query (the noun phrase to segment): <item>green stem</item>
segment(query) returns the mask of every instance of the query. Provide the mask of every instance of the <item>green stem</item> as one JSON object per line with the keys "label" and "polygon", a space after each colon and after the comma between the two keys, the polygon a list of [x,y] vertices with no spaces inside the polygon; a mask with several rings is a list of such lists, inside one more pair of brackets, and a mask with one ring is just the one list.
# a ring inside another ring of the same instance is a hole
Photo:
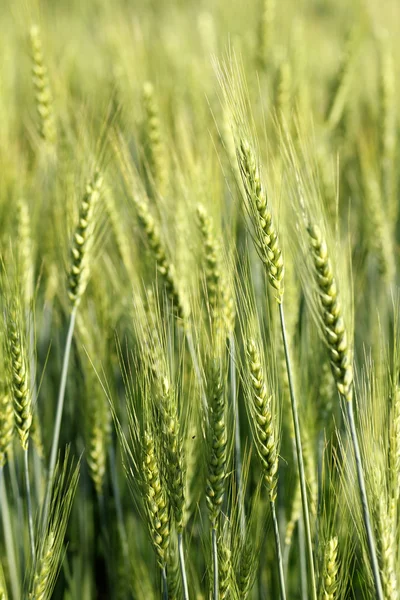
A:
{"label": "green stem", "polygon": [[178,535],[178,548],[180,568],[181,574],[183,594],[183,600],[189,600],[188,586],[187,579],[185,564],[185,560],[183,544],[183,535],[181,531]]}
{"label": "green stem", "polygon": [[297,525],[298,539],[299,562],[300,572],[301,600],[308,600],[307,568],[306,562],[305,551],[305,546],[304,523],[303,517],[304,516],[300,515]]}
{"label": "green stem", "polygon": [[168,587],[166,571],[165,565],[161,570],[162,586],[162,594],[163,600],[168,600]]}
{"label": "green stem", "polygon": [[0,509],[2,520],[4,535],[6,551],[12,590],[13,599],[18,600],[21,598],[20,587],[20,579],[18,574],[18,570],[13,535],[11,524],[11,520],[6,489],[5,490],[5,485],[3,469],[0,469]]}
{"label": "green stem", "polygon": [[51,481],[53,476],[57,458],[61,425],[67,379],[70,355],[77,311],[77,307],[74,306],[71,313],[65,348],[64,353],[62,369],[59,392],[58,396],[57,407],[51,451],[48,476],[48,480]]}
{"label": "green stem", "polygon": [[284,349],[288,379],[294,429],[296,446],[296,450],[299,474],[303,513],[304,524],[306,540],[306,546],[309,564],[311,588],[311,596],[313,600],[317,600],[313,554],[311,532],[306,485],[304,465],[302,450],[298,410],[295,394],[291,367],[291,363],[287,337],[286,332],[284,315],[283,302],[279,303],[279,311],[282,337]]}
{"label": "green stem", "polygon": [[374,537],[372,529],[366,490],[363,470],[357,432],[355,425],[353,406],[353,401],[346,401],[347,415],[349,422],[351,436],[355,458],[358,481],[363,514],[364,524],[366,531],[372,571],[377,599],[384,600],[381,581],[378,561]]}
{"label": "green stem", "polygon": [[28,454],[29,444],[27,448],[24,452],[24,471],[26,491],[27,502],[28,524],[30,545],[31,555],[32,565],[35,558],[35,543],[34,534],[33,519],[32,506],[31,491],[30,487]]}
{"label": "green stem", "polygon": [[276,513],[275,502],[272,500],[270,500],[270,505],[273,525],[275,542],[276,551],[278,564],[278,569],[280,588],[280,594],[281,600],[286,600],[285,582],[284,579],[283,564],[280,539],[278,523]]}
{"label": "green stem", "polygon": [[213,600],[219,600],[219,584],[218,561],[217,537],[217,530],[214,526],[212,529],[212,545],[213,567]]}

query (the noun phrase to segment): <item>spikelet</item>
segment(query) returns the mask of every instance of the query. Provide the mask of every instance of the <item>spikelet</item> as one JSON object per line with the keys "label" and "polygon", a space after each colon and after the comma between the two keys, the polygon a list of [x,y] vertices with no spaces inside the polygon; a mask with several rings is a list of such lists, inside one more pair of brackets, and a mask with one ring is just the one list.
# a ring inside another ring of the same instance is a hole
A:
{"label": "spikelet", "polygon": [[24,200],[20,199],[17,204],[17,228],[18,250],[18,265],[19,277],[22,284],[22,298],[25,311],[30,308],[34,290],[34,277],[33,254],[30,217],[27,204]]}
{"label": "spikelet", "polygon": [[339,393],[348,401],[352,400],[353,371],[351,353],[346,332],[338,290],[327,246],[320,229],[317,225],[309,225],[308,229],[314,266],[314,272],[319,294],[319,301],[324,327],[324,332],[329,354],[331,367]]}
{"label": "spikelet", "polygon": [[302,515],[302,502],[301,493],[300,482],[301,481],[297,480],[295,488],[294,493],[291,511],[290,518],[288,522],[286,527],[285,540],[285,546],[290,547],[292,542],[294,531],[297,524]]}
{"label": "spikelet", "polygon": [[102,494],[104,478],[106,473],[107,453],[108,444],[111,433],[110,413],[103,394],[98,394],[94,396],[91,408],[90,415],[89,446],[87,454],[87,459],[90,475],[98,495]]}
{"label": "spikelet", "polygon": [[398,384],[395,384],[391,400],[389,426],[389,478],[391,485],[391,492],[397,503],[400,497],[400,388]]}
{"label": "spikelet", "polygon": [[183,442],[180,430],[180,424],[176,404],[176,399],[167,377],[164,377],[162,383],[162,390],[160,400],[160,405],[162,416],[162,427],[163,451],[166,461],[166,477],[167,485],[171,507],[173,512],[178,533],[182,533],[185,502],[185,479],[186,471],[184,461],[184,455]]}
{"label": "spikelet", "polygon": [[292,98],[292,75],[290,62],[287,60],[283,60],[279,66],[277,87],[276,98],[276,102],[275,102],[279,119],[284,123],[288,123],[290,118]]}
{"label": "spikelet", "polygon": [[217,541],[218,561],[218,573],[219,595],[219,600],[226,600],[231,597],[232,571],[232,567],[230,543],[229,521],[225,521],[221,534],[218,537]]}
{"label": "spikelet", "polygon": [[5,386],[1,384],[0,387],[0,472],[7,460],[7,455],[10,450],[13,438],[14,428],[14,414],[11,396],[8,392]]}
{"label": "spikelet", "polygon": [[170,539],[170,524],[168,500],[161,479],[153,436],[149,430],[146,430],[144,434],[143,463],[144,493],[144,500],[148,521],[148,525],[150,534],[160,568],[164,568],[167,561],[167,555]]}
{"label": "spikelet", "polygon": [[212,221],[203,205],[198,205],[197,210],[200,231],[202,236],[205,267],[205,273],[207,289],[207,297],[210,309],[214,330],[217,336],[224,327],[228,335],[234,330],[235,316],[235,304],[227,278],[222,271],[221,258],[221,249],[219,244],[215,235]]}
{"label": "spikelet", "polygon": [[237,576],[236,580],[238,592],[240,600],[246,600],[249,596],[254,580],[254,567],[255,559],[253,546],[250,539],[246,539],[242,545],[240,553],[239,562],[237,569]]}
{"label": "spikelet", "polygon": [[336,594],[338,586],[338,573],[339,569],[338,560],[338,537],[333,537],[326,543],[323,566],[321,592],[320,596],[321,600],[335,600],[337,596]]}
{"label": "spikelet", "polygon": [[277,232],[274,226],[270,209],[267,200],[267,196],[262,184],[259,170],[255,156],[249,144],[245,141],[241,140],[237,153],[238,161],[246,197],[248,210],[253,220],[256,232],[258,252],[265,265],[270,284],[277,290],[277,301],[282,303],[283,293],[283,287],[284,267],[282,253],[279,244]]}
{"label": "spikelet", "polygon": [[143,101],[145,113],[144,129],[145,137],[145,147],[149,169],[157,191],[162,195],[165,191],[167,183],[167,174],[166,155],[162,139],[161,132],[158,106],[156,100],[153,86],[150,82],[146,82],[143,87]]}
{"label": "spikelet", "polygon": [[44,460],[45,454],[43,443],[41,427],[39,416],[37,410],[37,405],[36,409],[33,414],[31,427],[30,434],[31,439],[39,457]]}
{"label": "spikelet", "polygon": [[355,28],[350,34],[346,43],[341,61],[339,70],[334,81],[327,113],[327,124],[330,129],[337,127],[343,115],[351,86],[354,71],[356,64],[357,53],[360,45],[360,32]]}
{"label": "spikelet", "polygon": [[389,214],[389,222],[394,224],[397,222],[398,208],[395,195],[396,189],[396,176],[395,171],[396,149],[397,116],[396,107],[396,81],[393,57],[391,51],[384,43],[381,49],[380,66],[380,107],[381,141],[380,139],[381,153],[382,187],[384,202]]}
{"label": "spikelet", "polygon": [[47,70],[43,58],[42,44],[39,27],[35,25],[31,27],[30,34],[32,57],[32,73],[35,92],[36,105],[39,119],[38,127],[39,133],[43,140],[50,144],[54,144],[56,140],[56,133],[53,109],[53,100],[49,82]]}
{"label": "spikelet", "polygon": [[63,556],[64,538],[69,516],[79,477],[79,464],[73,469],[69,459],[69,450],[67,449],[63,463],[56,465],[50,491],[51,495],[50,506],[45,521],[40,522],[42,526],[37,539],[37,545],[35,557],[30,575],[26,582],[27,590],[22,597],[32,600],[48,600],[52,598],[54,588],[61,564],[61,560]]}
{"label": "spikelet", "polygon": [[160,233],[156,224],[149,210],[148,204],[142,200],[136,200],[136,205],[139,222],[145,233],[150,248],[157,264],[157,269],[161,276],[165,286],[167,294],[173,306],[176,316],[185,323],[188,316],[188,309],[183,295],[179,287],[175,272],[174,266],[169,261],[162,243]]}
{"label": "spikelet", "polygon": [[273,29],[275,18],[276,4],[276,0],[260,0],[260,11],[261,13],[259,21],[257,54],[257,62],[260,69],[264,70],[270,60],[271,51],[273,39]]}
{"label": "spikelet", "polygon": [[379,527],[379,535],[377,537],[380,548],[380,566],[382,583],[385,600],[398,600],[399,597],[397,589],[396,562],[397,547],[396,540],[396,523],[391,522],[383,494],[378,499]]}
{"label": "spikelet", "polygon": [[28,360],[25,347],[21,315],[16,303],[7,307],[7,328],[6,333],[8,337],[7,350],[10,384],[10,390],[13,400],[15,424],[23,450],[27,450],[30,430],[32,422],[32,408],[30,382]]}
{"label": "spikelet", "polygon": [[72,240],[71,257],[71,263],[69,268],[68,287],[68,296],[74,309],[78,306],[88,283],[90,258],[89,255],[91,247],[93,243],[94,229],[94,210],[99,199],[103,178],[97,170],[92,180],[87,185],[80,209],[79,220]]}
{"label": "spikelet", "polygon": [[222,370],[219,361],[216,359],[211,362],[208,383],[207,395],[209,408],[209,446],[208,471],[206,493],[206,500],[212,526],[215,530],[220,512],[225,493],[226,485],[227,442],[226,421],[225,415],[226,409],[225,391],[222,379]]}
{"label": "spikelet", "polygon": [[278,453],[274,421],[272,413],[271,403],[272,397],[268,395],[261,362],[261,358],[259,349],[255,340],[249,339],[246,344],[247,354],[247,362],[248,376],[250,380],[250,390],[251,397],[249,400],[250,407],[249,411],[252,419],[252,423],[255,445],[261,461],[264,477],[269,493],[270,500],[274,502],[276,498],[278,463]]}

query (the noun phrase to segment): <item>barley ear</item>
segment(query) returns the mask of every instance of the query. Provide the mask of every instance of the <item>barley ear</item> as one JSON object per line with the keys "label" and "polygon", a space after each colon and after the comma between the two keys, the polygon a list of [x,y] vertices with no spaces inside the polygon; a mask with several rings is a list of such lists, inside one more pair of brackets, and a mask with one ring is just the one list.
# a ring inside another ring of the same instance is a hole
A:
{"label": "barley ear", "polygon": [[14,430],[14,414],[11,396],[4,385],[0,385],[0,472],[6,463],[8,454],[10,450],[13,438]]}

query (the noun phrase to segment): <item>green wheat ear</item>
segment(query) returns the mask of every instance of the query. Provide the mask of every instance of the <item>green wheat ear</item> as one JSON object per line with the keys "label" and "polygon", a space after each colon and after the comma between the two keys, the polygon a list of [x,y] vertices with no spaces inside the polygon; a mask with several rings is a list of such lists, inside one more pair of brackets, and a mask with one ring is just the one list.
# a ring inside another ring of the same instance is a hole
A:
{"label": "green wheat ear", "polygon": [[321,592],[320,595],[321,600],[335,600],[337,597],[336,593],[337,591],[339,581],[338,580],[339,571],[338,558],[338,537],[333,537],[327,542],[324,555]]}
{"label": "green wheat ear", "polygon": [[150,82],[146,82],[143,87],[143,102],[145,113],[144,129],[145,139],[145,149],[146,149],[148,165],[157,190],[162,196],[167,186],[167,159],[161,133],[159,111],[154,91],[154,87]]}
{"label": "green wheat ear", "polygon": [[206,499],[211,521],[212,527],[216,528],[218,518],[220,514],[225,493],[226,485],[227,452],[226,407],[225,391],[222,379],[222,368],[217,359],[211,362],[207,394],[210,414],[209,415],[209,451],[207,485],[206,492]]}
{"label": "green wheat ear", "polygon": [[7,456],[11,448],[14,431],[14,413],[12,399],[5,386],[0,385],[0,472],[7,460]]}
{"label": "green wheat ear", "polygon": [[353,387],[353,373],[351,353],[343,317],[341,304],[337,285],[328,251],[327,244],[318,225],[309,225],[307,229],[309,235],[317,285],[319,292],[319,299],[324,327],[325,338],[328,348],[331,367],[339,393],[348,401],[352,401]]}
{"label": "green wheat ear", "polygon": [[42,139],[51,144],[54,144],[56,137],[56,133],[53,106],[53,100],[49,82],[47,69],[44,63],[42,44],[39,27],[35,25],[31,27],[30,34],[32,57],[32,71],[33,83],[35,91],[36,106],[39,119],[38,129]]}
{"label": "green wheat ear", "polygon": [[272,215],[267,199],[267,195],[262,183],[259,169],[255,155],[249,143],[245,140],[241,140],[237,149],[237,157],[246,197],[245,199],[248,211],[255,227],[256,243],[259,254],[266,267],[266,270],[270,284],[277,290],[277,302],[282,303],[284,288],[283,284],[284,274],[284,263],[276,229],[273,222]]}
{"label": "green wheat ear", "polygon": [[153,436],[148,429],[144,434],[143,461],[144,501],[148,520],[148,524],[150,535],[157,557],[160,568],[164,569],[167,561],[169,542],[170,544],[170,526],[169,507],[167,495],[161,479],[161,475],[156,453],[156,449]]}
{"label": "green wheat ear", "polygon": [[95,225],[94,220],[94,212],[100,197],[103,179],[100,173],[96,171],[93,179],[88,182],[85,193],[81,204],[78,223],[73,236],[71,251],[71,261],[69,269],[68,284],[68,295],[73,307],[78,307],[88,282],[90,271],[90,251],[93,244],[94,230]]}
{"label": "green wheat ear", "polygon": [[32,423],[32,402],[30,386],[29,367],[28,357],[26,351],[21,314],[15,302],[7,307],[7,313],[6,317],[7,323],[6,331],[8,336],[7,351],[10,385],[10,390],[13,400],[15,424],[23,450],[27,450],[28,446],[29,436]]}

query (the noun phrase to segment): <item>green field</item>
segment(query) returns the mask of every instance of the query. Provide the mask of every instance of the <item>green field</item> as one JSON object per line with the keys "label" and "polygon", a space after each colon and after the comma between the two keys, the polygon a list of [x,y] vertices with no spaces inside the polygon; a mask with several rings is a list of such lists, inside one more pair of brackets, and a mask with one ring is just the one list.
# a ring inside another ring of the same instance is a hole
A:
{"label": "green field", "polygon": [[256,0],[248,2],[221,0],[0,0],[0,600],[325,600],[356,599],[400,600],[400,297],[399,293],[400,133],[400,3],[396,0]]}

